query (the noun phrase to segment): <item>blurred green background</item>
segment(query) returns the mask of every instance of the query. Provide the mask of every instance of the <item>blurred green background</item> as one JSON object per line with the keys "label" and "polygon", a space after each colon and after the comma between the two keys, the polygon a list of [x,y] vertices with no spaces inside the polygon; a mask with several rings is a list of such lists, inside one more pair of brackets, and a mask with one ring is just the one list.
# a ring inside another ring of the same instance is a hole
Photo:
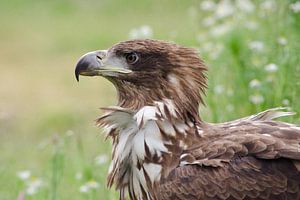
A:
{"label": "blurred green background", "polygon": [[[81,78],[80,84],[76,82],[74,76],[74,67],[79,57],[88,51],[108,48],[116,42],[133,38],[152,38],[173,41],[182,45],[197,48],[208,66],[209,87],[205,101],[208,106],[199,108],[201,113],[206,121],[217,122],[229,120],[251,114],[272,107],[284,106],[291,110],[300,113],[300,1],[246,0],[201,1],[163,0],[130,0],[126,1],[94,0],[12,0],[8,1],[0,0],[0,196],[1,200],[22,199],[117,199],[116,193],[106,189],[105,185],[107,169],[109,165],[111,147],[109,142],[104,142],[102,130],[94,126],[94,121],[102,112],[97,108],[116,104],[116,94],[112,85],[103,78]],[[300,114],[283,119],[289,122],[300,123]]]}

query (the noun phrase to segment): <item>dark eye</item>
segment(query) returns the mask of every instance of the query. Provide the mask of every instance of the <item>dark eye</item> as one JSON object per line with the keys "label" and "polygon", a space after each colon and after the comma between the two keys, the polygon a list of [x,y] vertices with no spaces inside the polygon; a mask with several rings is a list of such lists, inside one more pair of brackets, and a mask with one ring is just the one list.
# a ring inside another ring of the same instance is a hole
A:
{"label": "dark eye", "polygon": [[134,53],[129,53],[125,55],[126,61],[130,64],[134,64],[138,61],[139,57],[138,57],[137,53],[133,52]]}

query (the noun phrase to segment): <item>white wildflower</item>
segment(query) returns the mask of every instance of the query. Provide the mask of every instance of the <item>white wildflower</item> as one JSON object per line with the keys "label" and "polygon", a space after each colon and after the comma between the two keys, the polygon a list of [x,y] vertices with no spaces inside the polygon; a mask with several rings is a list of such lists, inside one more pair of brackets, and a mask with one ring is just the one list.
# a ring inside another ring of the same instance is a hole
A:
{"label": "white wildflower", "polygon": [[99,188],[100,184],[99,186],[99,183],[93,180],[86,182],[84,185],[80,186],[79,191],[82,193],[86,193],[90,190],[92,189],[96,189]]}
{"label": "white wildflower", "polygon": [[217,94],[219,94],[223,93],[224,89],[225,88],[221,85],[216,85],[214,88],[214,92]]}
{"label": "white wildflower", "polygon": [[290,103],[291,102],[287,99],[283,99],[282,102],[282,103],[284,106],[288,106]]}
{"label": "white wildflower", "polygon": [[215,17],[218,18],[222,18],[232,15],[234,12],[234,8],[232,4],[231,5],[231,1],[227,0],[224,0],[220,2],[217,6],[215,13]]}
{"label": "white wildflower", "polygon": [[260,7],[262,10],[271,11],[272,11],[276,9],[276,2],[275,4],[274,0],[267,0],[263,1],[260,5]]}
{"label": "white wildflower", "polygon": [[247,29],[252,30],[256,30],[258,28],[258,24],[256,22],[252,21],[248,21],[244,23],[244,25]]}
{"label": "white wildflower", "polygon": [[290,8],[293,12],[298,13],[300,12],[300,1],[298,1],[290,5]]}
{"label": "white wildflower", "polygon": [[210,29],[210,32],[212,36],[217,37],[221,36],[225,34],[229,31],[230,31],[231,27],[229,24],[222,24],[215,26]]}
{"label": "white wildflower", "polygon": [[259,88],[261,86],[261,82],[259,80],[255,79],[254,79],[250,81],[249,86],[251,88]]}
{"label": "white wildflower", "polygon": [[32,187],[28,187],[26,190],[26,193],[29,195],[33,195],[37,193],[37,192],[36,188]]}
{"label": "white wildflower", "polygon": [[211,11],[215,10],[216,7],[216,3],[214,1],[210,0],[205,0],[201,2],[200,7],[202,10],[207,11]]}
{"label": "white wildflower", "polygon": [[33,195],[37,193],[40,188],[43,184],[43,183],[42,179],[38,178],[32,178],[27,184],[26,193],[29,195]]}
{"label": "white wildflower", "polygon": [[86,185],[82,185],[81,187],[80,185],[79,191],[82,193],[87,193],[89,191],[89,187]]}
{"label": "white wildflower", "polygon": [[284,45],[282,46],[287,45],[288,42],[286,38],[284,37],[279,37],[277,40],[278,44],[282,45]]}
{"label": "white wildflower", "polygon": [[129,37],[132,39],[140,39],[151,38],[153,35],[153,31],[151,27],[147,25],[145,25],[141,26],[142,27],[132,29],[129,33]]}
{"label": "white wildflower", "polygon": [[273,63],[271,63],[265,66],[265,71],[272,73],[272,72],[276,72],[278,70],[278,66],[275,64]]}
{"label": "white wildflower", "polygon": [[107,155],[103,154],[101,155],[100,155],[95,158],[95,162],[97,165],[101,165],[107,163],[109,159],[109,157]]}
{"label": "white wildflower", "polygon": [[70,130],[68,130],[67,132],[66,130],[66,134],[65,132],[66,136],[71,137],[73,134],[74,136],[74,131]]}
{"label": "white wildflower", "polygon": [[260,52],[264,50],[264,43],[261,41],[253,41],[248,44],[248,45],[251,50]]}
{"label": "white wildflower", "polygon": [[141,27],[140,26],[140,31],[142,35],[146,38],[151,38],[153,34],[152,28],[149,26],[145,25]]}
{"label": "white wildflower", "polygon": [[30,178],[31,174],[32,173],[28,170],[24,170],[19,172],[18,171],[17,176],[22,180],[28,180]]}
{"label": "white wildflower", "polygon": [[93,189],[95,189],[99,188],[99,183],[93,180],[90,181],[85,184],[90,188]]}
{"label": "white wildflower", "polygon": [[202,24],[207,27],[214,25],[216,21],[214,17],[207,17],[203,19]]}
{"label": "white wildflower", "polygon": [[242,11],[249,13],[254,11],[255,7],[253,3],[252,4],[251,0],[237,0],[236,3],[238,8]]}
{"label": "white wildflower", "polygon": [[226,107],[226,109],[229,113],[230,112],[234,111],[234,106],[232,104],[228,104]]}
{"label": "white wildflower", "polygon": [[264,101],[264,97],[258,94],[254,95],[251,95],[249,98],[250,102],[252,102],[252,103],[257,105],[263,103]]}

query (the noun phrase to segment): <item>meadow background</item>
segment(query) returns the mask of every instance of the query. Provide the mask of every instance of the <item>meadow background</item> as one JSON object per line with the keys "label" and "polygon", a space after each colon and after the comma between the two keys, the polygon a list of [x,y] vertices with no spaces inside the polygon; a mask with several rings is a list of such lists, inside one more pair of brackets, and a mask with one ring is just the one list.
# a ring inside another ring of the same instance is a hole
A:
{"label": "meadow background", "polygon": [[116,193],[107,189],[105,183],[110,157],[110,142],[104,142],[102,130],[94,126],[94,121],[102,112],[97,108],[116,104],[116,94],[112,85],[103,78],[82,77],[80,83],[75,82],[74,67],[79,57],[87,51],[108,48],[116,42],[132,38],[152,38],[173,41],[180,44],[196,48],[209,67],[209,88],[205,100],[207,107],[201,107],[200,111],[206,121],[219,122],[233,119],[254,113],[272,107],[285,106],[299,114],[283,119],[289,122],[300,123],[300,1],[286,0],[207,0],[203,1],[189,0],[127,0],[112,1],[108,0],[12,0],[8,1],[0,0],[0,200],[10,200],[71,199],[75,200],[86,199],[117,199]]}

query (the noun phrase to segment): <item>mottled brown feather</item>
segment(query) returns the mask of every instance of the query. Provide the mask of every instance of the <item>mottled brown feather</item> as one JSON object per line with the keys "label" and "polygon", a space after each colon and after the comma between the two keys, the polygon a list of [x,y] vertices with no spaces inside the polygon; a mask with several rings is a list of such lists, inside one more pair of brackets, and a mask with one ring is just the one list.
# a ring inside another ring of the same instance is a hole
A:
{"label": "mottled brown feather", "polygon": [[[202,199],[209,200],[222,200],[227,199],[238,200],[271,199],[275,198],[284,199],[300,199],[300,193],[299,189],[300,185],[300,174],[291,161],[283,158],[276,160],[263,160],[246,156],[248,157],[236,158],[229,163],[224,164],[223,168],[217,167],[200,167],[195,165],[191,165],[175,168],[170,174],[170,175],[161,181],[159,193],[160,199],[186,200],[184,199],[198,200]],[[256,169],[252,167],[256,165]]]}

